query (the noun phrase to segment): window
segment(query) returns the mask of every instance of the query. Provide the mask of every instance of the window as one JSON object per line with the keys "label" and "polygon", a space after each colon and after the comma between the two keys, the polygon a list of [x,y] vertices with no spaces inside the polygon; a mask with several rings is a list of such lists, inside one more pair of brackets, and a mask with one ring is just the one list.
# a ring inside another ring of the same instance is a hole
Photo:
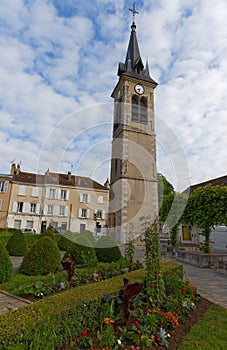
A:
{"label": "window", "polygon": [[81,193],[80,196],[80,202],[85,203],[89,203],[90,201],[90,195],[89,194]]}
{"label": "window", "polygon": [[47,210],[47,214],[49,215],[53,215],[53,205],[48,205]]}
{"label": "window", "polygon": [[81,218],[89,218],[90,216],[90,210],[88,209],[82,208],[80,209],[79,209],[78,213],[78,217]]}
{"label": "window", "polygon": [[65,216],[65,206],[60,205],[59,208],[59,215],[64,216]]}
{"label": "window", "polygon": [[25,193],[25,186],[19,186],[18,196],[19,195],[23,195],[24,197]]}
{"label": "window", "polygon": [[147,99],[144,97],[142,97],[140,101],[140,119],[141,123],[147,123]]}
{"label": "window", "polygon": [[103,211],[101,210],[97,210],[97,219],[102,219],[103,217]]}
{"label": "window", "polygon": [[60,197],[61,200],[67,200],[67,190],[61,190]]}
{"label": "window", "polygon": [[62,222],[61,225],[61,229],[63,230],[67,230],[67,222]]}
{"label": "window", "polygon": [[31,203],[30,212],[32,213],[36,213],[37,205],[36,203]]}
{"label": "window", "polygon": [[23,210],[23,207],[24,203],[22,202],[18,202],[17,205],[17,212],[21,212],[22,214]]}
{"label": "window", "polygon": [[49,193],[49,198],[52,199],[56,199],[56,189],[50,188]]}
{"label": "window", "polygon": [[80,224],[80,233],[85,231],[86,229],[86,224]]}
{"label": "window", "polygon": [[135,121],[139,121],[139,99],[138,97],[134,95],[132,98],[132,120]]}
{"label": "window", "polygon": [[0,192],[7,192],[8,188],[8,181],[0,181]]}
{"label": "window", "polygon": [[58,222],[53,221],[52,223],[51,221],[51,225],[55,228],[59,227],[58,226]]}
{"label": "window", "polygon": [[32,187],[32,197],[38,197],[38,188],[36,187]]}
{"label": "window", "polygon": [[87,209],[82,209],[81,213],[81,217],[86,218],[87,218]]}
{"label": "window", "polygon": [[99,195],[101,196],[98,196],[98,203],[101,204],[103,203],[103,196]]}
{"label": "window", "polygon": [[21,228],[21,220],[15,220],[14,223],[14,228],[19,229]]}
{"label": "window", "polygon": [[131,115],[132,121],[139,122],[146,124],[147,122],[148,117],[147,114],[147,99],[146,97],[142,97],[140,100],[138,96],[133,95],[132,98],[132,108]]}
{"label": "window", "polygon": [[33,221],[31,220],[27,220],[26,227],[27,228],[33,228]]}

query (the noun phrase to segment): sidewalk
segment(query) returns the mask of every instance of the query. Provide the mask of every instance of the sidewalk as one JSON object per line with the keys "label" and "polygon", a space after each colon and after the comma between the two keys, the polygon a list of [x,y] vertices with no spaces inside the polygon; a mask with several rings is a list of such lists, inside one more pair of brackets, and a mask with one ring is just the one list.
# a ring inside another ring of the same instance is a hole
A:
{"label": "sidewalk", "polygon": [[190,279],[193,285],[197,286],[199,294],[203,297],[207,299],[216,304],[218,304],[222,307],[227,308],[227,276],[222,275],[216,272],[212,269],[198,267],[181,262],[174,258],[165,257],[163,260],[166,261],[170,261],[178,263],[182,265],[185,273],[185,277]]}

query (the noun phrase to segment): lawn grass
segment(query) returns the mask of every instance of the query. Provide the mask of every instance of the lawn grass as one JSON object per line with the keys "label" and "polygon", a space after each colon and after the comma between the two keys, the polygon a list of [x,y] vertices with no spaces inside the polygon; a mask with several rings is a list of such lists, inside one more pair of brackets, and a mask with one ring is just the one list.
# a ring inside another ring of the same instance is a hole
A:
{"label": "lawn grass", "polygon": [[182,350],[227,350],[227,309],[224,308],[218,305],[214,305],[203,315],[202,319],[197,322],[195,326],[192,327],[190,331],[184,339],[182,345],[177,349]]}
{"label": "lawn grass", "polygon": [[26,285],[32,285],[34,282],[41,281],[49,285],[52,284],[53,278],[58,282],[62,280],[67,280],[67,273],[64,271],[54,274],[50,274],[43,276],[29,276],[22,274],[18,272],[14,273],[11,278],[7,282],[0,284],[0,289],[4,290],[12,294],[17,295],[21,293],[20,288],[21,286]]}

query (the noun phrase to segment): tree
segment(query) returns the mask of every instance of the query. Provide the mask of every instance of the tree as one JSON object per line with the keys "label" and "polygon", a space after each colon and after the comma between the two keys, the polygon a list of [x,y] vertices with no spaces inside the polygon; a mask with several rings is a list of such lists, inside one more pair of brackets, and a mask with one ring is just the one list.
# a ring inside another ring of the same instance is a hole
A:
{"label": "tree", "polygon": [[166,177],[159,173],[158,174],[158,197],[159,207],[161,204],[164,196],[169,194],[170,193],[174,193],[174,188],[172,184],[166,179]]}
{"label": "tree", "polygon": [[227,186],[216,185],[218,186],[207,185],[207,186],[196,189],[190,196],[187,203],[184,214],[182,218],[184,223],[187,224],[198,227],[201,231],[201,233],[205,236],[205,240],[204,251],[209,252],[210,248],[210,235],[212,228],[217,225],[227,225]]}
{"label": "tree", "polygon": [[165,195],[164,195],[161,208],[159,213],[161,222],[167,224],[167,225],[170,230],[170,237],[171,243],[174,247],[177,243],[177,239],[178,229],[181,217],[184,211],[187,201],[188,197],[185,195],[178,193],[169,193]]}

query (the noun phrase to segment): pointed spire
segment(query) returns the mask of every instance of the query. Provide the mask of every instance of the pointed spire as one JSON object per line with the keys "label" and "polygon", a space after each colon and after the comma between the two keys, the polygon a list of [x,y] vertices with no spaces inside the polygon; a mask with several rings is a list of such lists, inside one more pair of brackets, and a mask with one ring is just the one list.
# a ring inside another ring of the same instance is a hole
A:
{"label": "pointed spire", "polygon": [[128,46],[126,56],[125,63],[120,62],[119,64],[118,71],[118,75],[120,78],[122,74],[124,74],[132,76],[149,81],[157,85],[157,83],[150,77],[149,70],[148,62],[146,62],[146,68],[144,68],[144,65],[141,57],[138,43],[136,33],[135,15],[139,13],[135,9],[135,1],[133,4],[133,8],[129,9],[133,14],[133,18],[131,28],[131,32]]}

